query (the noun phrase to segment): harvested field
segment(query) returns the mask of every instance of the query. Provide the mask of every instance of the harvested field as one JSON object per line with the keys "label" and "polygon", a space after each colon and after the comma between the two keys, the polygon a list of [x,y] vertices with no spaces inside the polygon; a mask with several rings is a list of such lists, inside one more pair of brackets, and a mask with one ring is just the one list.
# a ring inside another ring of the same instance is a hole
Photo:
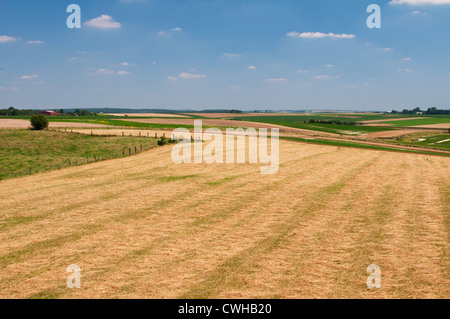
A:
{"label": "harvested field", "polygon": [[174,114],[170,114],[152,113],[116,113],[112,114],[104,114],[106,115],[117,116],[121,117],[125,116],[132,117],[156,117],[175,118],[186,118],[186,116]]}
{"label": "harvested field", "polygon": [[432,124],[428,125],[424,125],[414,126],[415,127],[425,128],[444,129],[450,129],[450,122],[448,123]]}
{"label": "harvested field", "polygon": [[[449,233],[450,229],[450,162],[449,158],[312,145],[281,141],[280,170],[276,175],[260,175],[260,164],[190,164],[174,165],[170,159],[171,147],[162,147],[131,157],[0,182],[1,205],[0,210],[0,297],[49,298],[293,298],[448,298],[450,291]],[[82,289],[66,289],[66,267],[74,263],[81,267]],[[366,267],[378,263],[382,272],[382,289],[368,290]]]}
{"label": "harvested field", "polygon": [[[63,127],[70,128],[101,128],[108,127],[110,126],[98,124],[83,123],[75,122],[50,122],[49,125],[50,128],[65,128]],[[30,127],[30,121],[26,120],[16,119],[0,119],[0,129],[26,129]]]}
{"label": "harvested field", "polygon": [[[302,129],[266,123],[262,123],[245,121],[230,120],[214,119],[202,119],[202,126],[221,127],[232,127],[255,128],[257,129],[262,128],[279,128],[280,132],[289,133],[295,133],[309,135],[319,135],[328,136],[337,136],[337,134],[323,132],[319,132],[305,129]],[[174,125],[194,125],[194,119],[126,119],[123,121],[129,121],[141,123],[169,124]]]}

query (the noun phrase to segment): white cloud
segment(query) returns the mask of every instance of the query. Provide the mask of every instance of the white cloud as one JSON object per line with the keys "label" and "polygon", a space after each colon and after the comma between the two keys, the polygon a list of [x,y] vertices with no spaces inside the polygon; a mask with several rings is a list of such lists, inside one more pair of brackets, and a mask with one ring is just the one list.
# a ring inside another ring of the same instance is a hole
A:
{"label": "white cloud", "polygon": [[79,59],[76,57],[72,57],[68,59],[68,61],[73,62],[73,61],[77,61]]}
{"label": "white cloud", "polygon": [[130,74],[130,72],[122,70],[123,71],[118,71],[117,74],[120,75],[126,75]]}
{"label": "white cloud", "polygon": [[288,38],[289,37],[302,38],[312,39],[325,38],[329,38],[346,39],[355,38],[356,36],[352,34],[339,34],[331,33],[311,32],[305,32],[301,33],[294,31],[291,32],[287,33]]}
{"label": "white cloud", "polygon": [[308,70],[304,70],[300,69],[295,72],[300,73],[305,73],[310,72]]}
{"label": "white cloud", "polygon": [[406,58],[401,58],[401,61],[407,62],[413,60],[409,57],[404,57]]}
{"label": "white cloud", "polygon": [[441,5],[450,4],[450,0],[393,0],[388,4],[395,5],[407,4],[410,5]]}
{"label": "white cloud", "polygon": [[334,65],[330,64],[325,65],[326,68],[334,68]]}
{"label": "white cloud", "polygon": [[184,73],[180,73],[179,76],[179,78],[191,80],[192,79],[198,79],[205,78],[208,76],[204,74],[200,74]]}
{"label": "white cloud", "polygon": [[127,62],[124,62],[119,65],[123,66],[129,66],[131,65]]}
{"label": "white cloud", "polygon": [[32,74],[34,75],[22,75],[20,78],[25,80],[36,79],[40,77],[36,74]]}
{"label": "white cloud", "polygon": [[94,73],[96,74],[103,75],[107,75],[114,74],[114,71],[102,68],[100,69],[99,69]]}
{"label": "white cloud", "polygon": [[323,80],[335,79],[339,79],[341,77],[337,76],[333,76],[324,74],[325,75],[320,75],[314,76],[314,79]]}
{"label": "white cloud", "polygon": [[231,53],[225,53],[224,56],[230,58],[234,58],[241,57],[241,54]]}
{"label": "white cloud", "polygon": [[399,68],[398,71],[403,72],[409,73],[413,72],[413,70],[408,68]]}
{"label": "white cloud", "polygon": [[26,43],[30,44],[44,44],[44,41],[35,40],[31,40]]}
{"label": "white cloud", "polygon": [[14,42],[18,40],[16,38],[4,35],[2,36],[0,36],[0,43]]}
{"label": "white cloud", "polygon": [[389,52],[394,50],[391,48],[378,48],[379,51]]}
{"label": "white cloud", "polygon": [[170,76],[168,76],[168,80],[171,82],[177,82],[178,81],[178,77]]}
{"label": "white cloud", "polygon": [[121,28],[121,24],[113,20],[112,16],[102,14],[100,17],[98,17],[90,20],[84,23],[85,26],[90,27],[102,29],[116,29]]}
{"label": "white cloud", "polygon": [[251,65],[247,68],[250,70],[255,70],[258,68],[255,66]]}
{"label": "white cloud", "polygon": [[171,29],[167,31],[163,30],[158,32],[158,35],[161,36],[168,36],[175,32],[181,32],[182,30],[182,28],[178,27],[174,27],[176,28],[171,28]]}
{"label": "white cloud", "polygon": [[20,89],[17,87],[4,87],[0,86],[0,91],[16,91]]}
{"label": "white cloud", "polygon": [[289,81],[285,78],[272,78],[268,79],[265,79],[264,82],[271,83],[282,83],[287,82]]}

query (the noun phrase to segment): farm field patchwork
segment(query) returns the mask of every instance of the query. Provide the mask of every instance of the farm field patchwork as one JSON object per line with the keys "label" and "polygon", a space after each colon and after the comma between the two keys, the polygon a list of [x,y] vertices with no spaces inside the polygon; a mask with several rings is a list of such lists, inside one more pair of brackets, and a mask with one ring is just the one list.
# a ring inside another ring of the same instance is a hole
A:
{"label": "farm field patchwork", "polygon": [[[450,230],[450,158],[326,146],[281,141],[280,168],[278,175],[261,176],[258,164],[174,165],[170,159],[171,147],[156,148],[135,156],[14,179],[0,181],[0,297],[29,298],[337,298],[447,298],[450,292],[449,234]],[[382,289],[368,290],[366,267],[374,262],[382,268]],[[74,263],[81,267],[82,289],[66,289],[66,267]]]}

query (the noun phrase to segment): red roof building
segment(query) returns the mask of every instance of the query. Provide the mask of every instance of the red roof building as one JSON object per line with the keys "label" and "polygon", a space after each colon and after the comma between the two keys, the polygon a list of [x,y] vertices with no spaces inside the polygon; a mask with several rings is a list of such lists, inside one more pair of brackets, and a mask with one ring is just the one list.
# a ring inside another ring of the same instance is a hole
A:
{"label": "red roof building", "polygon": [[51,116],[56,116],[60,114],[53,111],[44,111],[42,112],[41,113],[41,114]]}

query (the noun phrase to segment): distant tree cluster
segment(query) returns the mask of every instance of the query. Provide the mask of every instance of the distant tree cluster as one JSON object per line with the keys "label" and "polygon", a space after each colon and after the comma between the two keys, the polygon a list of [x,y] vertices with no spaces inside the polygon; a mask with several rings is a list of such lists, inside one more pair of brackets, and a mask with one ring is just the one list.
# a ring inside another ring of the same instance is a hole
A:
{"label": "distant tree cluster", "polygon": [[423,113],[421,114],[428,115],[446,115],[450,114],[450,110],[438,109],[435,107],[429,108],[425,111],[423,111],[418,107],[412,110],[405,109],[400,112],[394,110],[390,113],[395,114],[408,114],[413,115]]}
{"label": "distant tree cluster", "polygon": [[[77,109],[73,112],[65,113],[67,115],[85,116],[97,116],[98,114],[94,112],[88,111],[90,110],[81,109]],[[63,111],[62,109],[61,111]],[[63,114],[62,112],[61,114]]]}
{"label": "distant tree cluster", "polygon": [[[41,111],[39,110],[24,110],[16,109],[13,107],[11,107],[7,109],[0,109],[0,116],[23,116],[36,115],[41,113]],[[99,114],[83,109],[76,109],[76,110],[72,112],[66,111],[66,112],[62,109],[58,109],[60,110],[54,110],[55,112],[61,114],[59,115],[76,116],[96,116]]]}
{"label": "distant tree cluster", "polygon": [[30,110],[22,110],[16,109],[13,107],[11,107],[7,109],[0,109],[0,116],[24,116],[38,114],[40,113],[40,111]]}

